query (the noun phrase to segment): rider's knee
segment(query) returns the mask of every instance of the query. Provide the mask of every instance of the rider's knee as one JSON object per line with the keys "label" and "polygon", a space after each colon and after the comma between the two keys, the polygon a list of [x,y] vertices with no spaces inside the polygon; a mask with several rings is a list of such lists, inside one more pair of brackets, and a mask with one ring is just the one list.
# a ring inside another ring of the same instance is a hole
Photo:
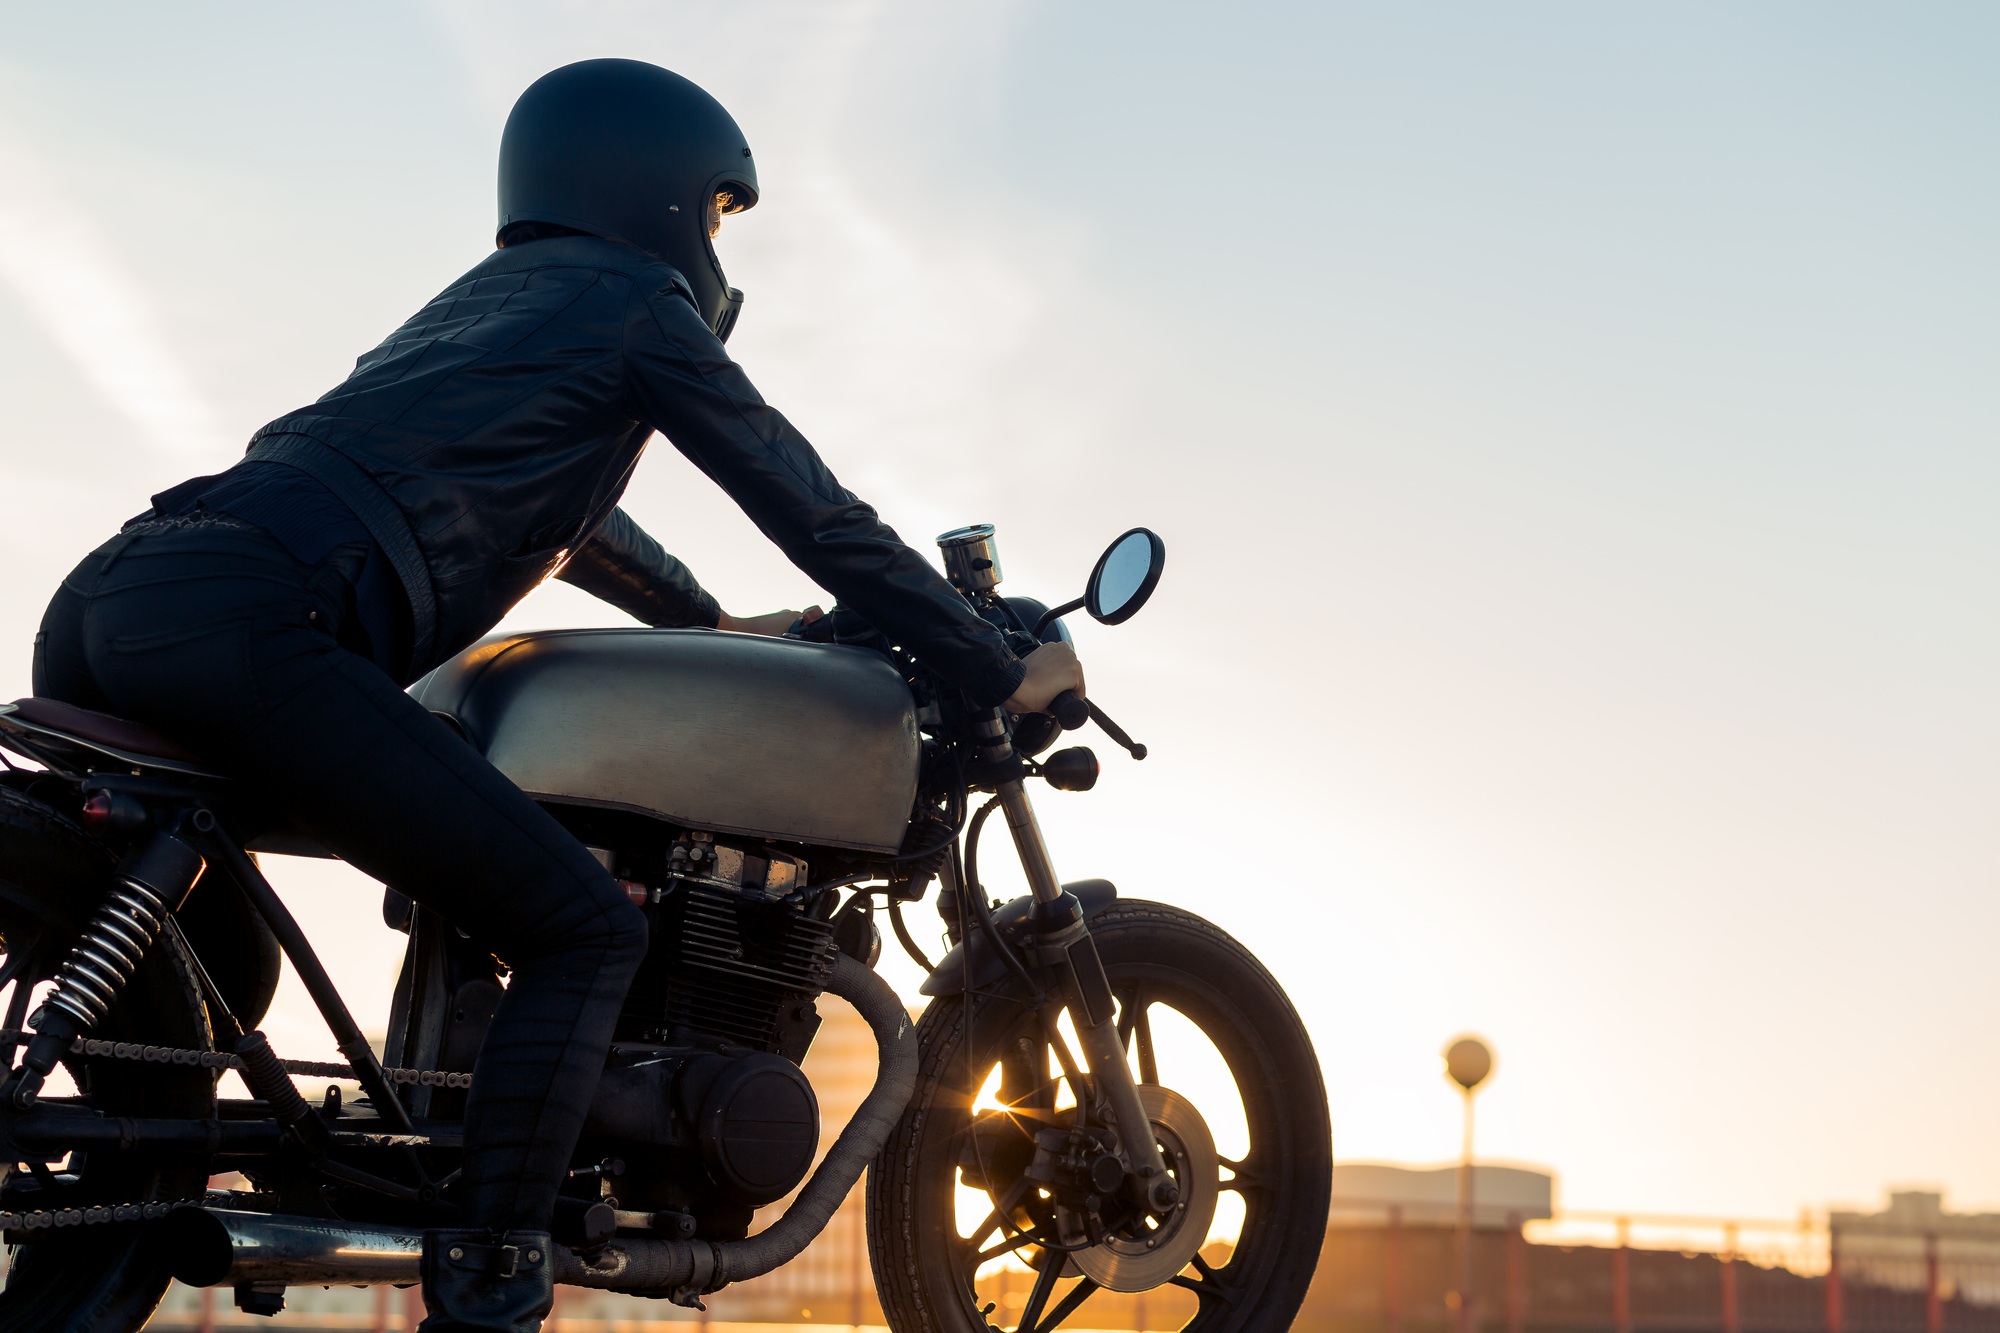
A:
{"label": "rider's knee", "polygon": [[606,934],[605,947],[608,954],[635,967],[645,955],[649,937],[648,923],[644,913],[621,890],[617,901],[608,905],[604,923]]}
{"label": "rider's knee", "polygon": [[645,954],[649,932],[645,916],[611,877],[591,865],[588,872],[572,867],[558,878],[547,883],[542,900],[553,910],[537,913],[516,925],[512,949],[517,954],[542,958],[588,956],[592,968],[613,970],[627,966],[635,967]]}

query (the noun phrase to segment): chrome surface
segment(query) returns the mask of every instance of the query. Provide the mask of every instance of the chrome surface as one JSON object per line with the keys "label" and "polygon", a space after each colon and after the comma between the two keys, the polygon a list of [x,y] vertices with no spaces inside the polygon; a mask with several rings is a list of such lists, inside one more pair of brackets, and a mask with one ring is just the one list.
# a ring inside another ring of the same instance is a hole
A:
{"label": "chrome surface", "polygon": [[937,538],[948,576],[961,592],[975,597],[996,587],[1003,577],[998,554],[994,527],[990,524],[975,524],[950,531]]}
{"label": "chrome surface", "polygon": [[106,901],[83,930],[58,971],[45,1005],[68,1013],[88,1030],[102,1020],[168,918],[168,909],[155,890],[128,875],[117,880]]}
{"label": "chrome surface", "polygon": [[997,793],[1031,889],[1039,902],[1053,902],[1062,894],[1062,887],[1055,873],[1050,855],[1022,781],[1017,779],[1000,784]]}
{"label": "chrome surface", "polygon": [[885,659],[862,649],[701,630],[607,629],[509,635],[479,644],[419,682],[411,694],[428,709],[450,715],[492,763],[530,794],[553,801],[632,810],[713,832],[891,853],[902,844],[916,787],[920,749],[914,707],[907,685]]}
{"label": "chrome surface", "polygon": [[420,1280],[422,1229],[207,1208],[189,1207],[172,1212],[163,1224],[165,1253],[173,1276],[187,1285],[199,1287],[248,1283],[283,1283],[289,1285],[349,1285],[414,1284]]}

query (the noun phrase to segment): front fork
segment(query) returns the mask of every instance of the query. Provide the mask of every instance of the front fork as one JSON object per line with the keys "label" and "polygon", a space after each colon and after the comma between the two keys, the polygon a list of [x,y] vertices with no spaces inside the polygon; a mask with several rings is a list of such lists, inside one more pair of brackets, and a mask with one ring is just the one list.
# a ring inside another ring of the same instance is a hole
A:
{"label": "front fork", "polygon": [[[1112,1121],[1137,1191],[1135,1202],[1160,1215],[1171,1211],[1178,1200],[1178,1188],[1170,1175],[1137,1088],[1118,1029],[1115,1001],[1104,966],[1076,898],[1064,891],[1019,773],[994,787],[1036,903],[1024,937],[1024,950],[1043,973],[1057,977],[1077,1033],[1084,1063]],[[983,760],[1000,763],[1015,759],[1002,716],[997,709],[979,725]]]}

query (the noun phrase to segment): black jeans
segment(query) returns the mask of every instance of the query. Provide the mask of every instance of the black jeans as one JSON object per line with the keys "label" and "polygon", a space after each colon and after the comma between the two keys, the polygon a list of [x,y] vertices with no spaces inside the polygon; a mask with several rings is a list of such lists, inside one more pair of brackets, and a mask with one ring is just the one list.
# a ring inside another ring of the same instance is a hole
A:
{"label": "black jeans", "polygon": [[331,851],[449,919],[509,965],[512,975],[477,1062],[466,1111],[463,1177],[453,1190],[472,1226],[543,1231],[597,1084],[620,1005],[646,947],[645,919],[599,863],[552,818],[371,663],[338,645],[362,548],[344,546],[310,569],[261,530],[232,519],[203,516],[129,530],[81,562],[50,605],[35,647],[34,686],[39,694],[151,724],[264,792]]}

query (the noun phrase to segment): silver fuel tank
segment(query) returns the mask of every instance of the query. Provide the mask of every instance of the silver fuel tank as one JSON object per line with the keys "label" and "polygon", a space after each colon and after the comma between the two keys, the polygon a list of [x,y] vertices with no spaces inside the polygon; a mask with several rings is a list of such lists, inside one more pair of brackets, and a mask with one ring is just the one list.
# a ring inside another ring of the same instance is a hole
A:
{"label": "silver fuel tank", "polygon": [[713,631],[637,628],[572,630],[498,636],[476,645],[414,685],[410,693],[429,710],[451,716],[485,757],[527,793],[545,801],[631,810],[697,829],[887,853],[901,848],[917,785],[920,747],[914,704],[907,685],[889,663],[867,650]]}

